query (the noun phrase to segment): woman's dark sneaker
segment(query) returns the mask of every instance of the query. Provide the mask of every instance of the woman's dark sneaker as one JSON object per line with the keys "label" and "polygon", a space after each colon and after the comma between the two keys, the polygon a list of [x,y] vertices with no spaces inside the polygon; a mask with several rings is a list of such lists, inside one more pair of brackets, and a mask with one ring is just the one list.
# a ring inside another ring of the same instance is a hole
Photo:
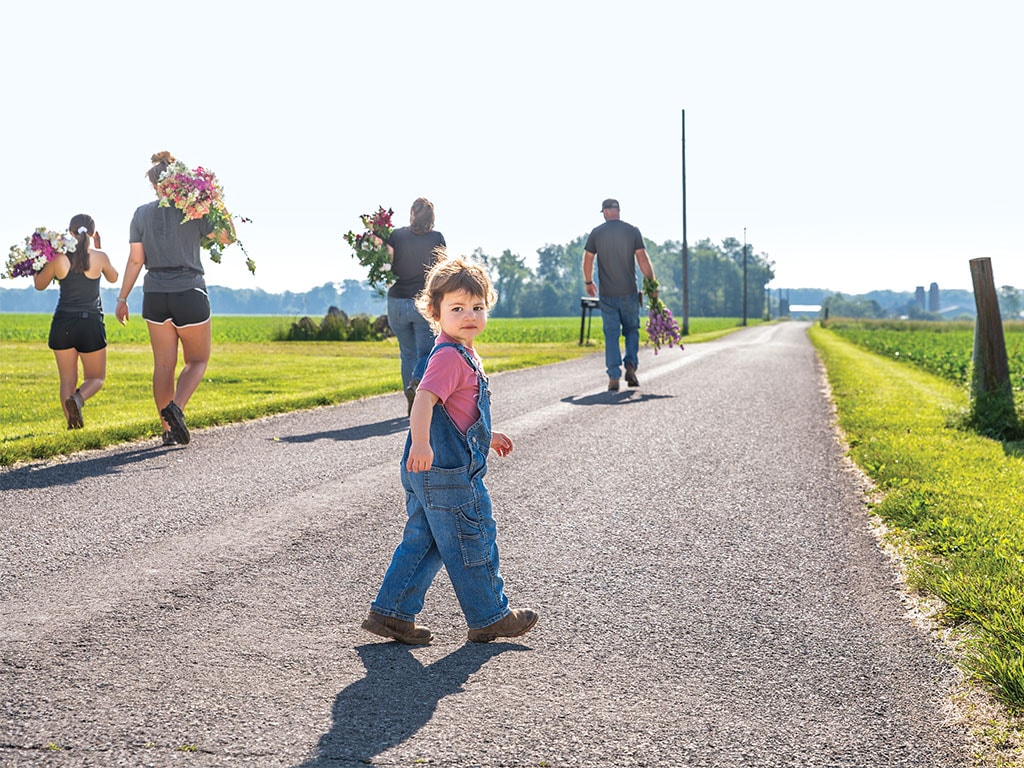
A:
{"label": "woman's dark sneaker", "polygon": [[67,411],[67,419],[68,429],[81,429],[84,425],[82,410],[84,405],[84,401],[77,389],[74,394],[65,400],[65,407]]}
{"label": "woman's dark sneaker", "polygon": [[169,430],[162,433],[162,443],[165,447],[169,446],[173,446],[177,444],[177,442],[172,434]]}
{"label": "woman's dark sneaker", "polygon": [[179,406],[173,400],[159,412],[162,418],[166,421],[175,440],[179,444],[184,445],[190,443],[190,434],[185,422],[184,415]]}

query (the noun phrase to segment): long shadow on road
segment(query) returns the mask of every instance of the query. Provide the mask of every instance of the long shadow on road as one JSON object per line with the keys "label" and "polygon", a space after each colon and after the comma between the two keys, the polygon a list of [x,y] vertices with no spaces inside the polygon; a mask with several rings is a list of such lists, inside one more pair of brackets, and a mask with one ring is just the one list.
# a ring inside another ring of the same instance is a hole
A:
{"label": "long shadow on road", "polygon": [[359,425],[343,429],[324,431],[300,435],[283,436],[277,439],[281,442],[304,443],[323,439],[345,441],[354,441],[372,437],[381,437],[407,430],[409,425],[408,417],[402,417],[385,420],[371,424]]}
{"label": "long shadow on road", "polygon": [[336,698],[333,709],[333,723],[331,729],[321,737],[314,757],[296,768],[336,768],[340,762],[367,763],[376,755],[407,740],[429,722],[441,700],[447,696],[461,691],[464,683],[490,659],[503,652],[529,650],[526,646],[511,643],[465,644],[447,656],[427,666],[422,665],[408,646],[390,642],[368,644],[355,648],[366,670],[365,677],[342,690]]}
{"label": "long shadow on road", "polygon": [[562,398],[561,402],[576,405],[588,406],[593,405],[607,405],[640,403],[650,400],[675,397],[672,395],[639,393],[634,390],[626,391],[608,391],[581,397],[571,396]]}
{"label": "long shadow on road", "polygon": [[120,472],[123,467],[132,464],[146,461],[156,456],[176,449],[156,445],[122,452],[105,453],[95,458],[50,464],[42,466],[33,465],[0,471],[0,490],[18,490],[50,488],[61,485],[72,485],[82,479]]}

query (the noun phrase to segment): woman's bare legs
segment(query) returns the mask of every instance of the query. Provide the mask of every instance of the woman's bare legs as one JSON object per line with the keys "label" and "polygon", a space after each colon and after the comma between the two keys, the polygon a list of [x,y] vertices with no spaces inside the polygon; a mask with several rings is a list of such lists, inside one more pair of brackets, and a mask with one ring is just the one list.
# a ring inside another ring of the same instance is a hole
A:
{"label": "woman's bare legs", "polygon": [[71,349],[53,350],[59,374],[59,394],[61,406],[66,420],[69,416],[65,402],[72,397],[77,386],[79,372],[78,367],[79,352],[72,348]]}
{"label": "woman's bare legs", "polygon": [[[212,344],[211,321],[178,329],[169,321],[162,324],[147,322],[154,359],[153,391],[158,413],[172,400],[183,410],[200,383],[208,365]],[[178,347],[179,339],[185,364],[178,378],[176,386],[174,376],[178,358]],[[164,431],[170,427],[161,417]]]}
{"label": "woman's bare legs", "polygon": [[[158,413],[163,408],[173,399],[174,391],[174,376],[178,358],[178,336],[176,330],[170,321],[160,324],[147,322],[154,362],[152,379],[153,393]],[[168,425],[164,421],[163,428],[165,432],[169,429]]]}
{"label": "woman's bare legs", "polygon": [[207,368],[211,352],[212,342],[212,323],[208,320],[203,324],[176,329],[181,340],[183,357],[185,364],[179,376],[173,400],[183,409],[201,382]]}
{"label": "woman's bare legs", "polygon": [[[54,350],[60,381],[60,400],[65,419],[68,419],[69,415],[66,403],[77,391],[83,403],[98,392],[104,384],[106,364],[106,348],[85,354],[72,349]],[[82,386],[78,386],[79,360],[81,360],[83,372]]]}
{"label": "woman's bare legs", "polygon": [[78,391],[83,400],[87,400],[96,394],[102,387],[104,383],[107,357],[106,348],[93,352],[80,354],[83,371],[83,380]]}

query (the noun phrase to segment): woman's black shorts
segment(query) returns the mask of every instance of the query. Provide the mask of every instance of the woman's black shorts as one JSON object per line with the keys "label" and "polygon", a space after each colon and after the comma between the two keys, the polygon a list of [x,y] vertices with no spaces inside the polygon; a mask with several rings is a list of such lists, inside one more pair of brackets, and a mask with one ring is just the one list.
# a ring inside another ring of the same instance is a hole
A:
{"label": "woman's black shorts", "polygon": [[75,349],[80,353],[89,353],[104,349],[107,345],[105,327],[102,315],[97,312],[62,312],[54,314],[51,325],[48,343],[49,348],[55,350]]}
{"label": "woman's black shorts", "polygon": [[157,324],[162,324],[170,321],[177,328],[201,324],[211,319],[211,312],[208,294],[201,289],[196,288],[177,293],[144,293],[142,315],[146,321]]}

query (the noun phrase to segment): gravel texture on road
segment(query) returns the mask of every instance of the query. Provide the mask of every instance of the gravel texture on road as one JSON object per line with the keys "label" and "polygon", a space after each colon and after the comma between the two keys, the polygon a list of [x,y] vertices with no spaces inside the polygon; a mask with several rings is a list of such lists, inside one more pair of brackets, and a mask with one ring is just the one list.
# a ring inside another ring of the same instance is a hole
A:
{"label": "gravel texture on road", "polygon": [[836,437],[823,375],[802,323],[749,328],[711,343],[641,355],[640,388],[607,393],[602,356],[491,376],[495,427],[516,441],[511,457],[491,457],[488,476],[510,602],[541,612],[536,630],[516,641],[471,645],[446,574],[438,575],[421,618],[436,634],[432,645],[413,648],[382,640],[359,629],[404,525],[398,464],[407,428],[405,397],[399,394],[195,432],[190,446],[165,448],[153,440],[0,471],[0,766],[258,766],[300,768],[355,766],[488,766],[943,767],[969,765],[967,734],[950,719],[949,692],[957,675],[939,645],[910,621],[898,577],[870,531],[862,479],[849,467]]}

